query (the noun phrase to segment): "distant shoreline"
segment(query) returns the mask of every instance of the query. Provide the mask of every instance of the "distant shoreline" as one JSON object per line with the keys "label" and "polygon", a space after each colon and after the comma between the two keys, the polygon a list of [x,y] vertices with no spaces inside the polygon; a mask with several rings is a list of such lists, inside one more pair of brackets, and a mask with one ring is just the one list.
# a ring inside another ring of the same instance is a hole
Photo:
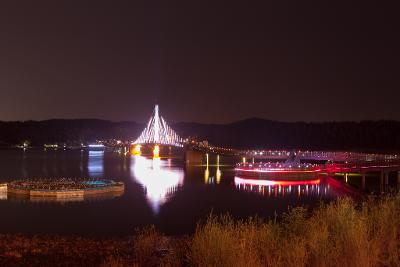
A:
{"label": "distant shoreline", "polygon": [[[182,137],[202,141],[207,140],[209,144],[217,146],[240,149],[259,149],[263,148],[274,149],[331,150],[374,152],[395,152],[400,151],[400,122],[394,121],[327,122],[282,122],[253,118],[227,124],[181,123],[176,123],[169,125]],[[45,121],[5,122],[0,122],[0,147],[9,147],[21,145],[25,142],[34,147],[39,147],[45,144],[65,144],[69,146],[77,146],[83,143],[89,143],[98,140],[113,140],[131,141],[136,139],[143,129],[144,125],[136,122],[114,122],[102,120],[49,120]]]}

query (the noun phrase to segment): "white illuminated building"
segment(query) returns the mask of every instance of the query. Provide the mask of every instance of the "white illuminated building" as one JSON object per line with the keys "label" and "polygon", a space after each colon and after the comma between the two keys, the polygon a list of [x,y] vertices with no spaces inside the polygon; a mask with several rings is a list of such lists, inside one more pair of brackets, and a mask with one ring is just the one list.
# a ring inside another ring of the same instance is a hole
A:
{"label": "white illuminated building", "polygon": [[131,164],[131,172],[138,183],[142,185],[145,191],[146,197],[154,213],[158,214],[161,206],[174,194],[183,183],[184,179],[184,173],[182,169],[175,169],[169,166],[167,160],[162,160],[159,158],[150,159],[140,156],[134,156]]}

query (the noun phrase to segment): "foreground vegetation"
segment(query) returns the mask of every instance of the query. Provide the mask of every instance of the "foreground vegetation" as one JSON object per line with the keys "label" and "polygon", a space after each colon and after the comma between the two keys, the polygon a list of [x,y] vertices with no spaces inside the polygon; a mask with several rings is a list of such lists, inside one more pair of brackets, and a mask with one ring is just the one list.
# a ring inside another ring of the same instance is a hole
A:
{"label": "foreground vegetation", "polygon": [[[49,260],[55,256],[50,253],[56,253],[56,259],[48,264],[63,263],[65,258],[71,263],[78,265],[92,259],[91,265],[114,266],[400,266],[400,196],[377,199],[359,204],[347,199],[340,199],[328,205],[324,205],[310,213],[304,208],[294,208],[279,221],[267,221],[251,218],[245,221],[237,221],[227,216],[211,216],[203,223],[199,224],[195,233],[187,237],[172,238],[164,236],[153,227],[142,229],[129,242],[105,241],[101,244],[83,239],[77,241],[76,247],[67,242],[56,249],[50,249],[54,241],[44,246],[45,251],[41,250],[34,252],[38,255],[43,254],[42,259]],[[19,246],[10,244],[11,237],[5,245],[4,238],[0,236],[0,264],[24,262],[24,257],[32,257],[34,245]],[[78,246],[86,242],[85,250],[79,252]],[[75,259],[80,254],[91,255],[87,260],[84,255]],[[88,251],[92,245],[93,252]],[[42,266],[48,262],[41,262]],[[17,242],[24,243],[23,239]]]}
{"label": "foreground vegetation", "polygon": [[197,266],[318,266],[399,266],[400,262],[399,254],[400,208],[400,199],[398,197],[375,202],[371,201],[358,206],[349,199],[343,199],[315,210],[310,217],[304,208],[296,208],[284,216],[283,221],[279,223],[269,222],[265,223],[250,219],[244,222],[235,222],[228,217],[220,219],[210,218],[204,226],[199,227],[194,236],[188,254],[188,261]]}

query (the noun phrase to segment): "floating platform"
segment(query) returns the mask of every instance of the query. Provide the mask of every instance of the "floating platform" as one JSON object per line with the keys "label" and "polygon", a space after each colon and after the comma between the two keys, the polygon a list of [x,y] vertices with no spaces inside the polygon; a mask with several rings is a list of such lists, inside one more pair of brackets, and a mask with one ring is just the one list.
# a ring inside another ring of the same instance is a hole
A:
{"label": "floating platform", "polygon": [[106,198],[111,198],[121,196],[124,192],[124,183],[111,180],[81,180],[77,181],[70,179],[49,180],[19,180],[10,182],[6,186],[7,195],[9,199],[21,199],[36,201],[82,201],[87,199]]}
{"label": "floating platform", "polygon": [[259,178],[275,179],[293,180],[306,179],[317,176],[323,171],[323,167],[318,164],[294,163],[296,164],[280,163],[238,163],[235,168],[235,172],[236,176],[244,177]]}
{"label": "floating platform", "polygon": [[252,179],[239,177],[235,177],[234,180],[235,184],[238,185],[243,184],[241,185],[262,186],[289,186],[310,185],[319,185],[321,181],[321,179],[317,178],[318,179],[297,180],[270,180]]}

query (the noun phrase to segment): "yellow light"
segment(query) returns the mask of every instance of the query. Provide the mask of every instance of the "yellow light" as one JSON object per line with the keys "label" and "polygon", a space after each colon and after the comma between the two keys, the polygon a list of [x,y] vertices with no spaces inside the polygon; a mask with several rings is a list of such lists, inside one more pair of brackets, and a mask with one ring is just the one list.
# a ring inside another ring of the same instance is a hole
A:
{"label": "yellow light", "polygon": [[204,173],[204,180],[205,184],[208,184],[209,176],[210,172],[209,171],[209,155],[207,152],[206,157],[206,169]]}
{"label": "yellow light", "polygon": [[216,174],[216,183],[219,184],[221,180],[222,173],[220,169],[217,169]]}
{"label": "yellow light", "polygon": [[242,159],[243,164],[246,164],[246,158],[244,156]]}
{"label": "yellow light", "polygon": [[220,157],[221,156],[217,155],[217,166],[216,177],[216,181],[218,185],[220,182],[222,173],[221,172],[219,166]]}
{"label": "yellow light", "polygon": [[140,155],[141,153],[141,144],[140,146],[139,144],[135,146],[132,152],[133,155]]}
{"label": "yellow light", "polygon": [[209,176],[210,172],[209,174],[209,169],[207,168],[204,173],[204,180],[205,184],[208,184]]}
{"label": "yellow light", "polygon": [[159,157],[160,150],[159,145],[155,145],[153,151],[153,158],[159,158],[160,156]]}

